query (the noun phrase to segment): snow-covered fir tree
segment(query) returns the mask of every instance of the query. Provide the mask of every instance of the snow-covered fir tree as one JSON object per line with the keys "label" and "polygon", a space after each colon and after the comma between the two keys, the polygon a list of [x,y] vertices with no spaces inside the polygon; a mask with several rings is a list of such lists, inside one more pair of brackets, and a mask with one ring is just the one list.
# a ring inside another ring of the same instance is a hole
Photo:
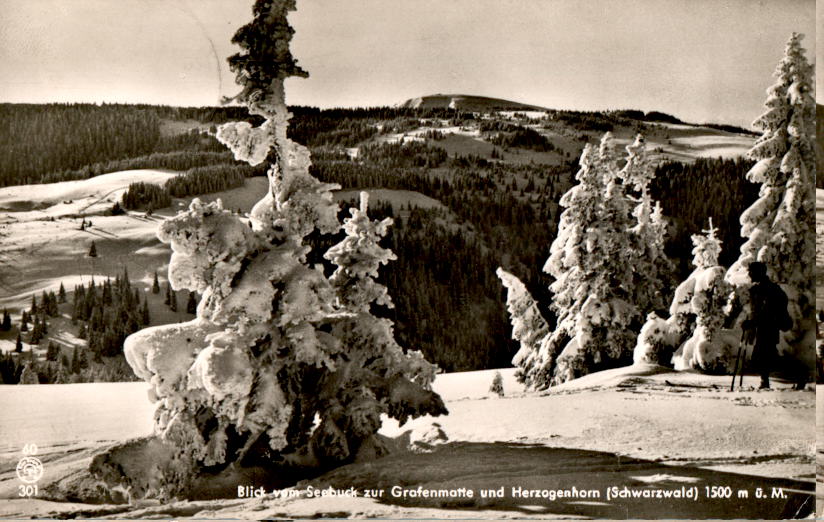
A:
{"label": "snow-covered fir tree", "polygon": [[70,377],[67,371],[66,365],[59,363],[53,379],[53,384],[66,384],[70,383]]}
{"label": "snow-covered fir tree", "polygon": [[769,279],[781,285],[789,300],[788,310],[794,324],[791,330],[781,334],[780,349],[812,364],[814,337],[814,312],[815,284],[812,260],[815,254],[814,227],[815,126],[816,122],[813,77],[814,70],[807,60],[801,42],[803,35],[794,33],[790,38],[774,74],[776,81],[767,91],[766,111],[752,124],[764,131],[747,155],[757,162],[747,174],[747,180],[760,184],[759,199],[740,216],[741,234],[745,239],[739,258],[728,270],[727,279],[738,287],[740,296],[746,297],[745,289],[750,285],[747,270],[750,262],[761,261],[767,265]]}
{"label": "snow-covered fir tree", "polygon": [[522,282],[515,276],[499,267],[496,272],[502,283],[507,290],[507,307],[513,327],[512,337],[520,343],[520,348],[512,360],[513,365],[517,367],[516,374],[518,380],[530,386],[537,387],[542,383],[549,382],[551,378],[552,360],[549,353],[542,350],[544,341],[549,333],[549,326],[541,314],[535,301]]}
{"label": "snow-covered fir tree", "polygon": [[635,339],[632,324],[639,321],[640,312],[631,299],[633,292],[633,271],[625,256],[629,245],[630,207],[623,187],[618,181],[618,160],[612,135],[608,133],[602,138],[599,148],[586,150],[581,160],[581,168],[576,176],[580,183],[564,195],[560,202],[566,209],[561,216],[557,238],[553,241],[544,270],[557,279],[550,287],[554,295],[552,306],[558,317],[556,329],[549,337],[546,352],[556,355],[553,382],[563,382],[596,370],[629,363]]}
{"label": "snow-covered fir tree", "polygon": [[[543,339],[539,350],[542,355],[537,359],[520,358],[524,365],[521,372],[525,375],[534,374],[536,378],[525,383],[538,389],[547,387],[555,381],[563,381],[576,376],[571,368],[558,375],[556,369],[558,356],[564,356],[569,361],[574,358],[581,358],[584,354],[581,341],[587,342],[589,332],[580,319],[584,300],[592,294],[589,284],[594,275],[586,268],[591,265],[590,253],[594,251],[597,225],[601,217],[600,205],[605,191],[603,174],[600,170],[600,149],[587,145],[582,153],[579,170],[576,174],[577,184],[562,196],[560,203],[565,209],[561,215],[557,235],[550,248],[550,255],[543,269],[556,279],[549,289],[553,292],[552,308],[557,315],[556,329]],[[530,368],[529,364],[540,364],[541,368]],[[612,140],[608,135],[601,141]]]}
{"label": "snow-covered fir tree", "polygon": [[304,76],[288,49],[292,31],[285,16],[294,8],[294,0],[257,0],[253,6],[254,21],[238,30],[234,40],[244,50],[229,60],[243,89],[238,98],[265,121],[257,128],[245,122],[223,124],[216,135],[240,158],[254,164],[270,161],[269,190],[245,219],[223,208],[220,201],[204,204],[195,198],[188,210],[162,223],[157,236],[172,247],[168,278],[173,287],[201,294],[196,318],[190,322],[147,328],[126,339],[125,356],[137,375],[152,384],[152,396],[157,402],[156,433],[166,455],[146,477],[125,477],[117,471],[118,449],[93,461],[92,471],[110,484],[128,488],[133,498],[151,495],[169,496],[184,490],[204,466],[213,471],[234,463],[283,464],[320,469],[384,451],[376,435],[383,413],[402,422],[410,417],[447,413],[441,398],[430,389],[436,370],[418,351],[405,351],[393,341],[391,322],[370,315],[371,303],[390,304],[386,290],[373,280],[378,266],[394,257],[376,244],[390,222],[371,223],[366,215],[366,199],[346,223],[347,237],[326,256],[339,265],[331,282],[319,267],[307,267],[305,238],[315,230],[327,235],[341,229],[332,193],[339,186],[320,182],[309,174],[310,151],[285,136],[289,118],[282,83],[289,76]]}
{"label": "snow-covered fir tree", "polygon": [[[560,205],[565,207],[544,270],[556,279],[549,288],[553,292],[552,309],[557,315],[557,326],[550,333],[533,300],[529,302],[540,321],[530,317],[529,323],[518,317],[523,311],[510,306],[515,338],[521,340],[521,349],[513,360],[520,380],[529,386],[540,389],[598,370],[630,363],[643,314],[661,306],[671,267],[663,249],[666,226],[659,206],[653,202],[647,188],[655,172],[646,157],[643,138],[639,136],[627,149],[629,156],[622,169],[612,134],[606,133],[598,148],[588,146],[584,149],[576,177],[578,183],[561,198]],[[531,300],[522,284],[509,273],[503,283],[510,289],[508,303],[517,295],[520,302]]]}
{"label": "snow-covered fir tree", "polygon": [[440,398],[430,393],[421,393],[421,389],[428,389],[435,376],[436,366],[427,363],[419,351],[410,351],[405,354],[394,338],[392,321],[371,314],[372,305],[394,307],[385,286],[375,281],[379,267],[397,258],[392,251],[379,245],[379,241],[387,232],[393,220],[371,221],[368,216],[368,194],[361,191],[359,208],[350,209],[351,217],[344,220],[345,238],[325,252],[324,257],[338,266],[329,280],[336,293],[336,308],[342,312],[330,318],[328,324],[332,325],[331,334],[346,348],[346,357],[337,362],[337,372],[349,380],[340,382],[350,389],[344,394],[349,408],[349,419],[342,419],[341,427],[350,439],[373,435],[380,426],[380,415],[385,412],[404,423],[409,416],[417,416],[429,411],[435,413],[446,412]]}
{"label": "snow-covered fir tree", "polygon": [[713,227],[710,219],[709,229],[703,231],[705,235],[693,235],[692,240],[694,245],[693,254],[693,264],[696,268],[693,272],[676,290],[670,310],[670,314],[676,321],[676,332],[680,337],[693,328],[689,322],[693,316],[695,323],[692,334],[675,353],[673,360],[676,369],[699,368],[706,371],[723,372],[732,369],[740,332],[724,329],[725,309],[729,300],[732,288],[725,280],[725,268],[717,264],[722,247],[722,242],[717,236],[717,229]]}
{"label": "snow-covered fir tree", "polygon": [[666,306],[665,297],[673,279],[674,265],[664,251],[667,227],[660,204],[653,200],[648,188],[655,175],[655,167],[647,156],[645,139],[639,134],[633,143],[626,147],[628,154],[626,164],[619,174],[625,187],[637,195],[629,197],[634,205],[632,212],[636,222],[630,230],[629,238],[633,245],[627,253],[630,257],[625,261],[633,267],[633,301],[641,313],[648,313]]}

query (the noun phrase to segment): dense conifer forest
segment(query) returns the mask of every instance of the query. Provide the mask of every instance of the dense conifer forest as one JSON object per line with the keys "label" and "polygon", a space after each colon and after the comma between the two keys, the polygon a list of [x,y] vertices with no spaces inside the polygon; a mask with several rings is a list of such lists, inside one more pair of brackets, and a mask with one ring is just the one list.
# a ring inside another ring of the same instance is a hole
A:
{"label": "dense conifer forest", "polygon": [[[133,380],[134,376],[123,356],[123,341],[129,335],[149,325],[152,313],[147,294],[130,282],[128,273],[124,272],[113,279],[107,278],[76,286],[68,292],[62,284],[58,293],[44,291],[39,299],[33,295],[29,308],[23,310],[20,324],[15,324],[5,309],[0,331],[17,330],[21,348],[13,353],[0,354],[0,383],[13,384],[20,382],[26,366],[36,376],[39,383],[59,383]],[[61,316],[71,317],[68,334],[86,341],[86,348],[69,348],[45,337],[49,330],[49,323]],[[163,304],[175,312],[180,305],[178,293],[167,286]],[[22,352],[22,341],[46,349],[45,361],[34,358],[31,351]],[[195,294],[189,293],[186,313],[192,313],[197,301]]]}

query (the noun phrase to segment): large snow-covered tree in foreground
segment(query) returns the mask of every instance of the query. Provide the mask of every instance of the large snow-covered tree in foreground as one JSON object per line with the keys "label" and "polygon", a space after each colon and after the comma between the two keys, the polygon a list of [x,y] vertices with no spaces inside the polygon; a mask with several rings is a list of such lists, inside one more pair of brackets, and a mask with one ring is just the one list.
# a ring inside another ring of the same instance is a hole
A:
{"label": "large snow-covered tree in foreground", "polygon": [[[269,159],[269,192],[256,204],[246,220],[222,208],[220,202],[205,204],[195,199],[188,210],[162,224],[158,237],[173,246],[168,278],[175,289],[185,288],[203,294],[194,321],[145,329],[127,338],[124,353],[137,375],[151,383],[151,398],[157,402],[156,433],[139,459],[133,443],[96,458],[91,470],[111,485],[126,488],[132,497],[171,496],[185,491],[205,470],[212,474],[230,465],[268,465],[271,469],[323,468],[384,452],[377,434],[384,413],[403,422],[410,416],[447,413],[441,398],[430,389],[436,369],[416,351],[404,352],[394,339],[390,322],[371,315],[370,305],[391,305],[386,289],[374,281],[378,267],[395,257],[377,244],[391,222],[373,222],[367,217],[367,198],[345,223],[346,238],[325,254],[338,267],[330,280],[320,267],[307,267],[305,237],[315,230],[328,234],[341,229],[331,191],[338,186],[320,182],[309,174],[309,150],[285,137],[289,117],[282,82],[289,76],[305,76],[288,50],[292,32],[285,15],[294,8],[294,0],[256,0],[253,21],[239,30],[233,41],[244,49],[229,60],[243,91],[236,97],[266,121],[257,128],[245,122],[223,124],[216,135],[240,158],[256,165]],[[127,474],[117,468],[132,469],[152,451],[151,469]]]}
{"label": "large snow-covered tree in foreground", "polygon": [[[516,277],[502,270],[497,273],[509,290],[508,303],[515,336],[521,343],[521,348],[512,363],[519,367],[518,377],[529,386],[538,389],[579,377],[590,372],[630,363],[642,316],[662,302],[669,262],[663,252],[663,239],[666,227],[658,207],[653,202],[647,188],[654,172],[645,156],[643,138],[639,136],[627,149],[629,154],[626,164],[621,169],[612,134],[606,133],[597,148],[589,145],[583,151],[576,177],[578,183],[562,196],[560,203],[565,209],[561,216],[557,235],[550,248],[550,255],[543,269],[556,279],[549,288],[553,291],[552,309],[557,315],[557,324],[551,332],[524,286]],[[638,198],[631,197],[630,190],[639,192]]]}
{"label": "large snow-covered tree in foreground", "polygon": [[813,93],[813,66],[808,63],[801,45],[802,35],[794,33],[790,38],[774,74],[776,81],[767,91],[766,110],[753,124],[764,132],[747,155],[758,162],[747,174],[747,179],[761,185],[758,200],[740,216],[741,234],[746,239],[738,259],[727,272],[727,280],[739,287],[741,297],[746,297],[745,289],[750,285],[747,270],[750,262],[761,261],[767,265],[769,278],[782,286],[789,299],[788,311],[793,320],[793,328],[781,335],[780,349],[806,361],[812,362],[814,335],[814,307],[815,289],[813,260],[815,253],[814,221],[815,141],[816,108]]}

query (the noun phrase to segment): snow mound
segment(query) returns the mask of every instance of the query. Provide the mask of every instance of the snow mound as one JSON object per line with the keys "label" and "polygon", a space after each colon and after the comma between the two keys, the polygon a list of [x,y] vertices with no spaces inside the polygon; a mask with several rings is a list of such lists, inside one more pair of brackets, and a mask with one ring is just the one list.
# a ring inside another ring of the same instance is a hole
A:
{"label": "snow mound", "polygon": [[410,439],[409,446],[412,451],[419,452],[427,452],[431,451],[438,445],[448,442],[449,438],[439,423],[434,422],[421,425],[412,430],[410,434]]}
{"label": "snow mound", "polygon": [[551,394],[573,391],[579,391],[589,389],[617,387],[626,382],[638,377],[643,377],[672,372],[672,369],[660,365],[641,362],[628,366],[595,372],[561,384],[554,386],[544,393]]}

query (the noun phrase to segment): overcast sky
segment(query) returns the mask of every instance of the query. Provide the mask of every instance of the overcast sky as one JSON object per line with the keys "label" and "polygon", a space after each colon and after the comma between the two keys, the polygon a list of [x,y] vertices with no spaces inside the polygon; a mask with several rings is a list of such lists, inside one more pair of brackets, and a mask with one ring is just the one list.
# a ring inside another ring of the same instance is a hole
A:
{"label": "overcast sky", "polygon": [[[310,78],[288,80],[288,103],[323,107],[393,105],[411,97],[439,93],[473,94],[505,98],[553,108],[592,109],[630,108],[665,111],[694,122],[711,121],[747,125],[761,113],[766,89],[791,31],[805,33],[809,60],[814,60],[816,15],[815,0],[298,0],[298,10],[289,18],[297,31],[291,48],[299,63],[311,74]],[[207,106],[236,91],[224,59],[235,51],[229,40],[236,29],[251,18],[251,0],[0,0],[0,102],[115,101]]]}

